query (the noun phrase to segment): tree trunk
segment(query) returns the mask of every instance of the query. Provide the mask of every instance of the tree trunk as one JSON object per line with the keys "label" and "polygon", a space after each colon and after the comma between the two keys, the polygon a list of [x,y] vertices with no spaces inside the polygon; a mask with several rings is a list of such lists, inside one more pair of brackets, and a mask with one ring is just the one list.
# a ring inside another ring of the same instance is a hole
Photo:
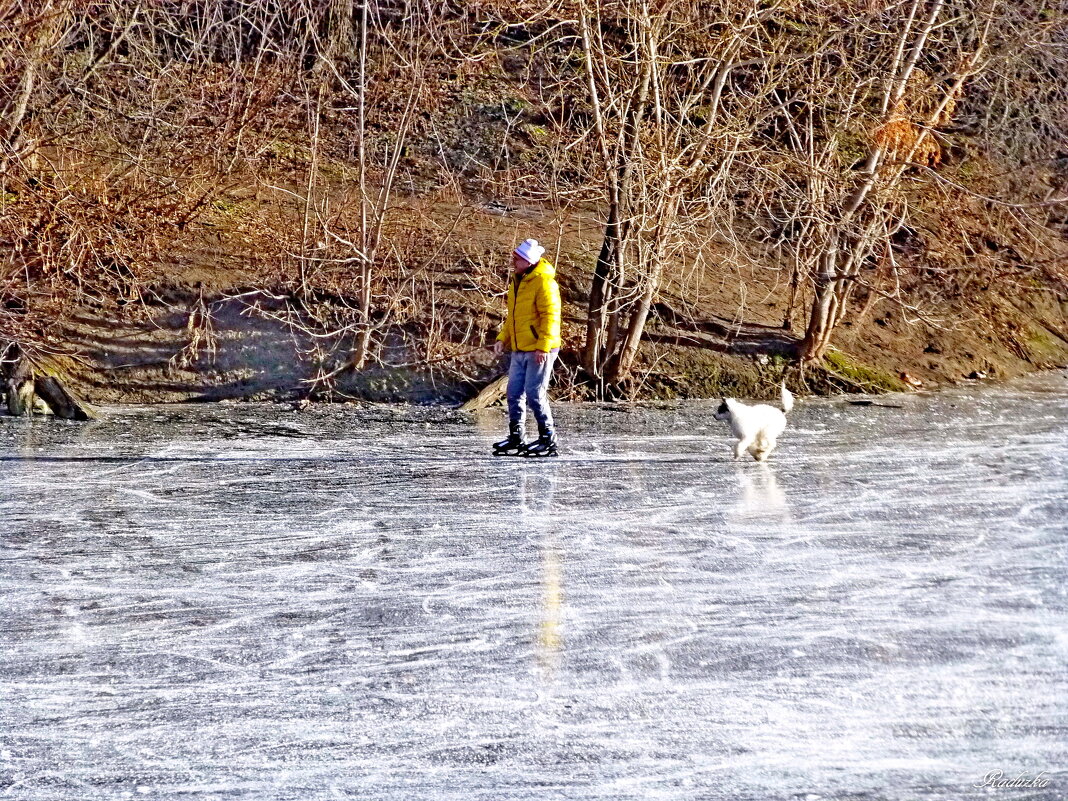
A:
{"label": "tree trunk", "polygon": [[616,251],[619,246],[618,215],[617,207],[613,204],[610,208],[600,251],[595,266],[588,305],[586,339],[584,350],[584,366],[589,376],[599,376],[601,371],[603,347],[606,330],[606,309],[609,298],[609,279],[613,271],[616,260]]}
{"label": "tree trunk", "polygon": [[[861,173],[864,177],[842,204],[836,231],[820,257],[820,266],[815,279],[815,295],[800,352],[801,362],[813,362],[822,358],[830,344],[832,334],[844,311],[849,286],[865,257],[864,250],[872,244],[874,223],[870,222],[864,234],[853,236],[848,251],[850,257],[846,265],[839,263],[842,253],[841,240],[849,230],[879,178],[886,151],[876,144],[869,152]],[[914,0],[911,11],[902,32],[894,62],[896,71],[884,94],[882,107],[884,120],[888,120],[905,94],[909,79],[914,72],[928,38],[944,5],[944,0],[934,0],[927,16],[916,33],[905,56],[906,47],[921,0]],[[914,145],[907,158],[911,158],[916,149]],[[946,106],[945,99],[939,108]]]}
{"label": "tree trunk", "polygon": [[820,360],[826,351],[836,319],[838,300],[836,293],[838,260],[837,235],[833,242],[826,247],[821,257],[821,265],[816,280],[815,291],[808,324],[800,349],[800,358],[802,362],[811,362]]}
{"label": "tree trunk", "polygon": [[369,259],[369,191],[366,166],[366,121],[368,4],[371,0],[362,0],[360,8],[360,29],[358,49],[358,91],[357,154],[359,161],[360,221],[360,290],[358,298],[359,325],[351,361],[353,369],[362,370],[368,356],[370,339],[371,276],[372,268]]}
{"label": "tree trunk", "polygon": [[656,292],[659,286],[662,269],[659,260],[652,272],[647,278],[642,296],[632,312],[623,344],[618,355],[611,367],[608,378],[613,382],[617,382],[628,376],[632,368]]}

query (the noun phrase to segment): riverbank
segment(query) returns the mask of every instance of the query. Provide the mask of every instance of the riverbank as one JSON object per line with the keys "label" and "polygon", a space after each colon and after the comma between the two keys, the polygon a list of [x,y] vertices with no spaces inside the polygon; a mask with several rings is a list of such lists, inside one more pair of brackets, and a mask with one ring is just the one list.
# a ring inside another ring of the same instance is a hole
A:
{"label": "riverbank", "polygon": [[[438,287],[435,308],[420,313],[436,316],[441,333],[434,339],[399,326],[387,333],[381,361],[356,371],[322,361],[316,332],[291,315],[288,304],[269,291],[248,290],[235,273],[186,270],[133,305],[113,299],[79,306],[47,335],[57,351],[48,361],[81,396],[94,403],[167,403],[191,401],[260,400],[366,401],[458,405],[503,373],[507,360],[494,357],[489,348],[501,319],[504,272],[491,265],[465,271],[459,258],[430,277]],[[795,324],[801,307],[790,308],[790,291],[775,270],[735,270],[691,276],[686,284],[667,284],[654,307],[632,379],[608,397],[629,400],[660,400],[722,396],[771,397],[784,375],[797,393],[873,392],[938,387],[964,380],[1001,379],[1068,364],[1068,300],[1047,287],[978,285],[964,298],[932,298],[912,309],[891,298],[861,297],[841,327],[836,344],[822,364],[800,373],[788,353],[798,339],[783,323]],[[581,378],[579,353],[589,277],[588,258],[576,240],[563,240],[572,250],[558,258],[565,309],[565,343],[551,393],[557,399],[590,400],[599,393]],[[508,247],[505,241],[485,246],[487,261]],[[468,241],[487,232],[475,226],[468,233]]]}
{"label": "riverbank", "polygon": [[[328,4],[300,23],[272,5],[256,23],[225,4],[203,18],[123,0],[87,17],[66,1],[54,16],[23,3],[9,20],[12,42],[32,42],[0,65],[13,94],[0,170],[0,371],[9,379],[20,352],[90,401],[156,403],[234,399],[331,400],[459,404],[501,375],[504,365],[486,350],[502,320],[509,251],[528,236],[540,239],[558,270],[564,302],[564,346],[553,390],[557,399],[657,399],[769,395],[784,376],[798,393],[896,390],[944,385],[973,375],[1002,378],[1068,362],[1068,210],[1064,81],[1057,81],[1066,14],[1010,4],[950,12],[936,3],[926,33],[896,6],[869,6],[852,19],[819,2],[776,5],[736,29],[734,8],[683,6],[666,30],[631,39],[651,21],[622,5],[599,19],[597,56],[574,8],[490,3],[416,7],[362,22]],[[988,59],[972,40],[978,30],[990,35]],[[769,52],[809,55],[766,60]]]}

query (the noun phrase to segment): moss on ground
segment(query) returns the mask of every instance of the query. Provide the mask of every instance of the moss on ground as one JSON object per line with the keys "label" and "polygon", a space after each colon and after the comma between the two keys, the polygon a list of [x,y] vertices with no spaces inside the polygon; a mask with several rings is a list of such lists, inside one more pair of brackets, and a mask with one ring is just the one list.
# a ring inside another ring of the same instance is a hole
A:
{"label": "moss on ground", "polygon": [[1046,329],[1031,325],[1026,328],[1024,336],[1029,355],[1033,361],[1058,361],[1063,354],[1063,344]]}
{"label": "moss on ground", "polygon": [[628,387],[631,398],[666,400],[728,397],[755,399],[777,399],[779,395],[778,385],[793,370],[793,364],[785,358],[770,356],[761,360],[704,349],[681,347],[672,347],[661,353],[660,358],[652,363],[640,366]]}
{"label": "moss on ground", "polygon": [[887,392],[905,391],[909,388],[903,381],[891,374],[877,368],[854,361],[841,351],[831,350],[824,357],[824,365],[829,373],[833,383],[834,375],[842,378],[854,385],[846,389],[861,389],[866,391]]}

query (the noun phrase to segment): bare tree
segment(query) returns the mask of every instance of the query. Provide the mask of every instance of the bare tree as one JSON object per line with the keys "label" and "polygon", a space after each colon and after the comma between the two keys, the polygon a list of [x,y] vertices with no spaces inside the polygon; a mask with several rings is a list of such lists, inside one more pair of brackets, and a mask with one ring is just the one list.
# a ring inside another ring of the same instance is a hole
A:
{"label": "bare tree", "polygon": [[613,383],[622,380],[631,371],[644,328],[666,266],[677,263],[688,247],[698,251],[710,235],[709,227],[727,198],[720,190],[741,146],[737,122],[752,109],[747,102],[724,102],[731,77],[737,69],[761,65],[761,21],[775,10],[775,5],[759,8],[740,3],[724,5],[721,16],[708,14],[708,9],[691,2],[634,2],[592,7],[580,4],[578,25],[598,171],[603,178],[605,210],[604,234],[591,288],[584,356],[585,369],[593,379]]}
{"label": "bare tree", "polygon": [[[895,213],[894,205],[902,179],[915,158],[928,164],[938,151],[931,132],[947,119],[966,82],[980,68],[992,19],[989,5],[964,18],[964,25],[979,27],[967,51],[947,34],[953,26],[942,26],[943,41],[934,45],[930,40],[946,7],[943,0],[913,0],[899,27],[889,75],[882,93],[878,124],[871,133],[871,143],[851,189],[830,209],[829,225],[825,225],[813,268],[815,293],[800,356],[806,361],[819,360],[827,349],[835,327],[845,312],[846,302],[862,267],[886,242],[900,220],[900,212]],[[945,69],[937,82],[931,82],[918,66],[924,57]]]}
{"label": "bare tree", "polygon": [[[919,317],[918,297],[906,273],[935,260],[901,245],[918,223],[967,197],[972,212],[1014,234],[1033,274],[1057,275],[1068,171],[1058,153],[1068,146],[1063,73],[1067,13],[1059,0],[1014,5],[994,0],[836,0],[832,3],[669,0],[484,0],[474,6],[346,0],[200,0],[181,2],[44,0],[0,5],[0,294],[0,341],[47,347],[46,324],[70,313],[76,300],[118,298],[128,311],[159,300],[158,289],[182,262],[208,250],[259,270],[255,281],[288,308],[283,317],[308,343],[321,376],[382,361],[383,343],[401,338],[431,362],[452,353],[445,340],[481,336],[489,318],[473,328],[420,319],[423,305],[440,311],[443,287],[431,261],[452,258],[483,270],[487,255],[468,245],[449,245],[450,233],[470,220],[467,197],[480,191],[550,203],[561,225],[572,208],[601,214],[582,351],[586,376],[603,389],[633,373],[657,299],[697,274],[743,267],[789,287],[791,309],[808,308],[800,357],[817,361],[830,345],[858,286],[872,299],[887,296]],[[977,142],[1005,177],[968,178],[960,154]],[[270,198],[247,219],[228,214],[230,188]],[[940,281],[966,284],[979,268],[963,255],[941,268]],[[407,169],[430,151],[437,175],[419,188]],[[189,319],[210,333],[211,304],[200,295],[190,301]],[[501,113],[457,122],[468,95]],[[456,209],[432,214],[433,193],[433,181]],[[487,293],[488,272],[469,283]]]}

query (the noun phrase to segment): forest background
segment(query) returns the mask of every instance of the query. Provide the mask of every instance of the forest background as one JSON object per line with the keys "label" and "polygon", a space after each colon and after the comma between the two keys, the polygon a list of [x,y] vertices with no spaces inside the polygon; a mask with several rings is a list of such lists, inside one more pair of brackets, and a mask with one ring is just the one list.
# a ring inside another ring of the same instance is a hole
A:
{"label": "forest background", "polygon": [[55,374],[95,401],[293,397],[447,401],[466,399],[504,369],[487,348],[503,318],[509,252],[522,238],[537,237],[557,267],[565,304],[565,343],[555,392],[571,399],[766,395],[781,377],[814,391],[902,389],[973,376],[1003,376],[1068,362],[1068,4],[1061,0],[669,0],[470,2],[314,0],[10,0],[0,3],[0,347],[3,370]]}

